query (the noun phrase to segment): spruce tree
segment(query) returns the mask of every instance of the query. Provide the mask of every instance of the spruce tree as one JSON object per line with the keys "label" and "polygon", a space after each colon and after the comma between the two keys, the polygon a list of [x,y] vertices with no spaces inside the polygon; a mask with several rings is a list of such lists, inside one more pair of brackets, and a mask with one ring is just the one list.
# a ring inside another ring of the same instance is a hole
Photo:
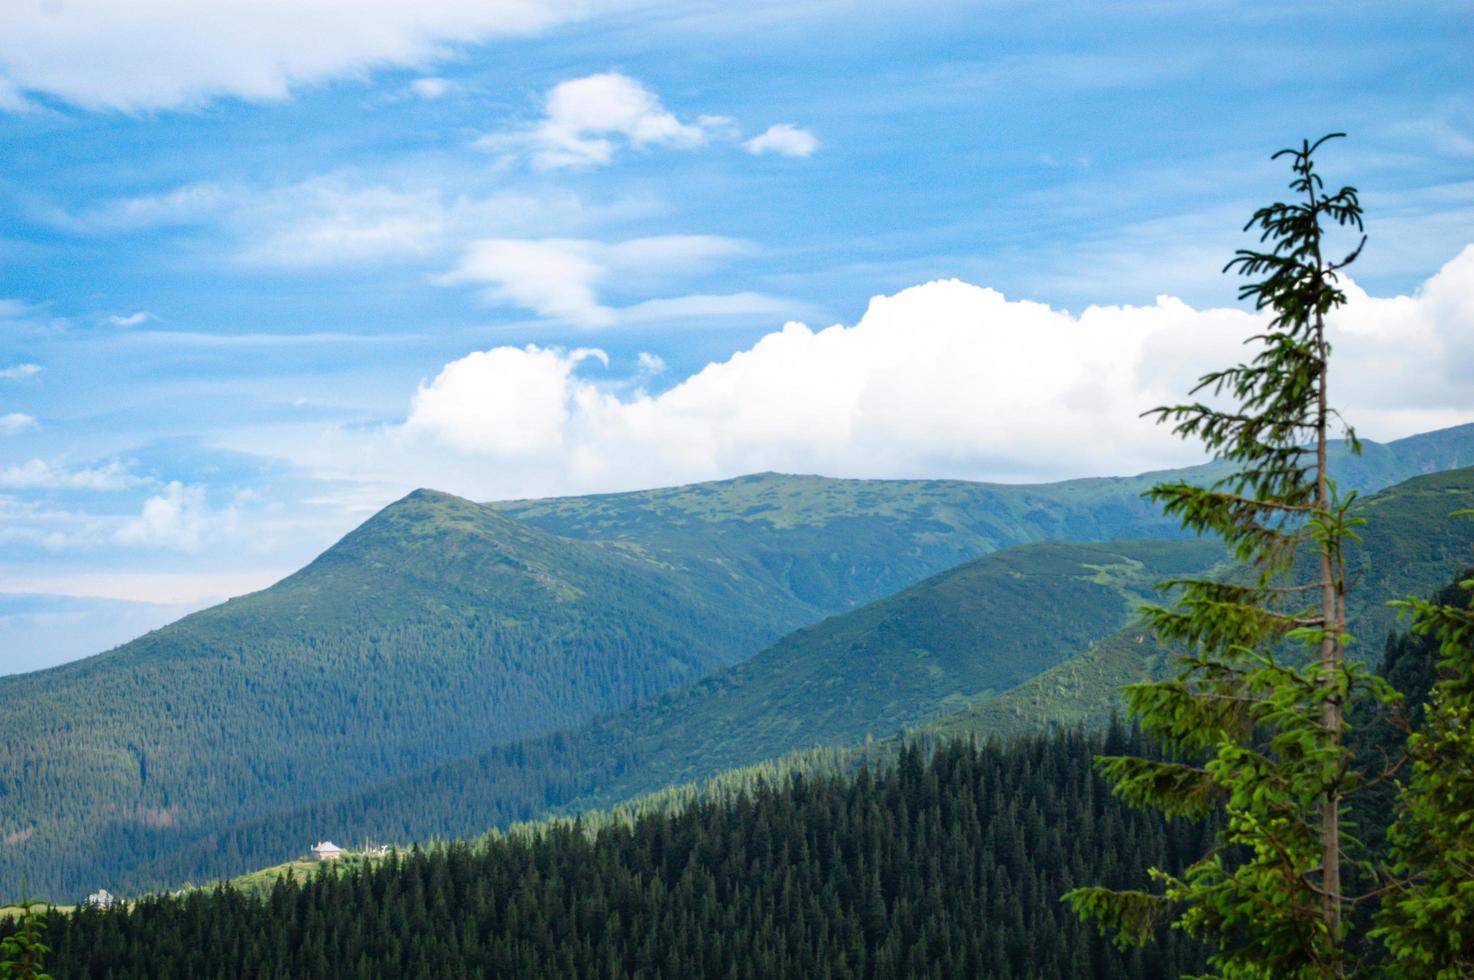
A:
{"label": "spruce tree", "polygon": [[[1151,869],[1161,891],[1116,891],[1099,887],[1076,888],[1065,896],[1078,915],[1092,917],[1123,946],[1147,942],[1167,921],[1200,937],[1217,949],[1209,961],[1224,977],[1329,977],[1343,974],[1346,896],[1341,873],[1350,839],[1341,824],[1345,796],[1358,785],[1344,737],[1343,709],[1361,687],[1383,702],[1394,696],[1384,684],[1347,658],[1345,549],[1360,521],[1350,514],[1355,495],[1339,495],[1328,471],[1328,449],[1339,415],[1331,406],[1326,316],[1346,301],[1338,273],[1358,257],[1366,236],[1340,262],[1327,259],[1326,234],[1337,226],[1361,232],[1363,214],[1354,187],[1327,194],[1313,155],[1332,135],[1274,154],[1292,164],[1294,200],[1258,209],[1244,229],[1258,229],[1262,249],[1240,249],[1226,267],[1252,279],[1239,292],[1271,315],[1266,328],[1246,341],[1256,352],[1250,361],[1203,376],[1191,394],[1200,400],[1147,412],[1238,469],[1206,488],[1179,481],[1155,486],[1148,495],[1191,532],[1219,534],[1248,571],[1237,579],[1174,580],[1175,606],[1144,610],[1159,639],[1181,651],[1173,678],[1127,688],[1126,701],[1144,729],[1163,743],[1167,757],[1102,756],[1097,763],[1122,798],[1175,817],[1204,818],[1222,812],[1216,846],[1179,876]],[[1352,452],[1359,449],[1353,429],[1340,422]]]}
{"label": "spruce tree", "polygon": [[[1413,630],[1439,640],[1438,678],[1419,729],[1407,740],[1413,773],[1399,798],[1397,818],[1389,832],[1399,877],[1382,901],[1374,933],[1393,956],[1398,976],[1444,980],[1474,976],[1474,596],[1465,608],[1415,599],[1400,604],[1414,615]],[[1459,585],[1474,593],[1473,574]]]}
{"label": "spruce tree", "polygon": [[18,980],[51,980],[51,976],[44,971],[44,959],[50,948],[43,942],[46,925],[44,909],[45,903],[30,899],[26,894],[23,886],[22,898],[16,903],[20,927],[0,941],[0,977]]}

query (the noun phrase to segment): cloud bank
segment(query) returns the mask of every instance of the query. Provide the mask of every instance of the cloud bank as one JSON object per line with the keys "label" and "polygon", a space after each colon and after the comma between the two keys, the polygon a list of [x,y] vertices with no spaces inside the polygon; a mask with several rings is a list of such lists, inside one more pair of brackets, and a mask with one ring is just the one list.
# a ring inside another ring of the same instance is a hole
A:
{"label": "cloud bank", "polygon": [[[1199,374],[1243,358],[1242,341],[1264,324],[1259,316],[1238,309],[1196,309],[1165,295],[1147,307],[1093,306],[1074,314],[950,279],[875,298],[856,324],[815,330],[796,321],[655,395],[639,386],[650,373],[637,365],[616,382],[601,351],[504,346],[453,361],[416,393],[405,424],[387,431],[375,455],[452,456],[459,465],[435,473],[444,488],[484,498],[620,489],[709,479],[768,469],[850,476],[947,476],[1012,481],[1130,473],[1195,461],[1199,453],[1138,414],[1158,404],[1180,400]],[[1374,298],[1350,284],[1350,305],[1331,323],[1336,361],[1335,401],[1366,436],[1383,439],[1474,420],[1474,249],[1471,245],[1412,296]]]}

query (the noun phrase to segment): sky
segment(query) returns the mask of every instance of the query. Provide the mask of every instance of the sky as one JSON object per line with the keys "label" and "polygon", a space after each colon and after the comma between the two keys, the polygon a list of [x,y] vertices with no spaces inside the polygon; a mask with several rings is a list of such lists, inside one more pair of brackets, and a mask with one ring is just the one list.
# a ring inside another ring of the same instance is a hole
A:
{"label": "sky", "polygon": [[1348,133],[1319,154],[1328,183],[1360,188],[1369,238],[1333,328],[1339,403],[1364,436],[1383,441],[1474,419],[1474,5],[1459,2],[803,2],[689,3],[535,0],[216,0],[7,0],[0,24],[0,673],[30,670],[99,652],[221,598],[262,588],[304,564],[382,506],[423,485],[481,500],[632,489],[774,470],[852,477],[946,477],[1017,482],[1129,473],[1198,461],[1198,453],[1137,416],[1183,394],[1200,372],[1230,363],[1258,322],[1223,270],[1253,209],[1289,193],[1276,149],[1335,130]]}

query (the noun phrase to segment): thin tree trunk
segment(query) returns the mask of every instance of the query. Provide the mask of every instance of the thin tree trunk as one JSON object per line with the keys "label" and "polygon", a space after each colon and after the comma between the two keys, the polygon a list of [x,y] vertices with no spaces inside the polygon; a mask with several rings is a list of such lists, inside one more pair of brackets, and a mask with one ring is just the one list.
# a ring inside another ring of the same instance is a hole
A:
{"label": "thin tree trunk", "polygon": [[[1338,948],[1341,913],[1341,885],[1339,811],[1340,792],[1337,781],[1327,787],[1321,815],[1323,918],[1333,948]],[[1322,616],[1324,633],[1319,652],[1323,686],[1329,687],[1335,683],[1341,657],[1340,612],[1332,539],[1328,536],[1319,556]],[[1331,506],[1328,472],[1327,445],[1328,414],[1326,349],[1323,316],[1316,313],[1317,348],[1321,359],[1316,427],[1317,476],[1316,509],[1329,517]],[[1342,731],[1342,706],[1338,698],[1328,698],[1322,707],[1322,721],[1333,745],[1340,745]],[[1341,975],[1340,961],[1336,956],[1331,965],[1332,975]]]}

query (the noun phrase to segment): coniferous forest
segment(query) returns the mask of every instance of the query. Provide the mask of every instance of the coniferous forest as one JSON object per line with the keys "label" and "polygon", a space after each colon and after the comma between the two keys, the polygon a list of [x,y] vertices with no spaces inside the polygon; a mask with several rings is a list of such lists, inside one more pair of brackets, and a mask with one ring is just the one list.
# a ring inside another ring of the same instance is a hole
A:
{"label": "coniferous forest", "polygon": [[1119,953],[1058,901],[1063,891],[1084,880],[1138,888],[1146,864],[1174,868],[1203,847],[1210,829],[1133,810],[1112,797],[1090,764],[1098,752],[1144,751],[1140,739],[1115,726],[1103,734],[1061,733],[981,746],[952,739],[928,754],[913,743],[893,763],[846,777],[803,777],[590,832],[577,823],[552,824],[536,832],[404,852],[379,864],[279,882],[262,898],[230,888],[145,898],[130,908],[86,909],[50,921],[51,969],[57,978],[259,978],[488,977],[648,978],[1149,977],[1181,975],[1201,966],[1202,950],[1180,932],[1146,948]]}

